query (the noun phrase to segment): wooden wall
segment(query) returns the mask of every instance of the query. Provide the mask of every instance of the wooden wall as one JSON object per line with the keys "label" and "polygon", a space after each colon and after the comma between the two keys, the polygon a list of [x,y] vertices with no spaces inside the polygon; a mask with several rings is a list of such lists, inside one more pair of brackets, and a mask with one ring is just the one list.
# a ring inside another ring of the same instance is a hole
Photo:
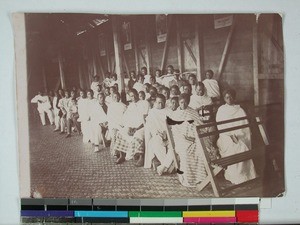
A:
{"label": "wooden wall", "polygon": [[[169,65],[173,65],[175,69],[179,68],[178,52],[181,51],[182,63],[182,72],[188,71],[198,73],[200,66],[202,72],[208,69],[213,70],[222,90],[229,87],[234,88],[237,92],[237,100],[254,102],[254,82],[253,55],[253,27],[256,22],[256,15],[244,14],[235,14],[234,19],[234,25],[217,29],[214,28],[214,15],[168,15],[169,34],[167,42],[157,43],[156,36],[155,15],[118,16],[119,28],[124,20],[131,21],[132,49],[123,50],[122,57],[123,65],[121,69],[123,76],[130,71],[146,66],[150,67],[150,72],[154,73],[155,69],[161,68],[164,50],[166,47],[166,55],[164,69]],[[66,87],[70,88],[74,86],[88,88],[93,75],[99,74],[102,80],[106,71],[115,72],[115,66],[114,47],[111,20],[70,42],[70,46],[64,46],[63,58]],[[277,102],[283,102],[283,43],[281,23],[281,17],[271,14],[259,16],[258,25],[258,89],[260,104],[265,104]],[[53,89],[59,77],[57,63],[50,59],[51,63],[45,66],[46,72],[48,89]],[[98,35],[102,33],[105,37],[106,49],[106,56],[100,56]],[[199,33],[196,32],[195,26],[199,26]]]}

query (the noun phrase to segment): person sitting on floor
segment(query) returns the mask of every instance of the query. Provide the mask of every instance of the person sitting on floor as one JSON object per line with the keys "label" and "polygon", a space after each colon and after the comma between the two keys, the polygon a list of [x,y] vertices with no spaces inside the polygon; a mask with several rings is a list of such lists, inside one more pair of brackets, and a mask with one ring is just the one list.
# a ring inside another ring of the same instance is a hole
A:
{"label": "person sitting on floor", "polygon": [[151,85],[148,83],[144,84],[143,88],[144,86],[145,97],[146,99],[150,98],[150,93],[149,93]]}
{"label": "person sitting on floor", "polygon": [[108,106],[112,101],[112,95],[117,92],[116,87],[115,86],[111,86],[109,89],[109,93],[111,93],[109,95],[105,97],[105,102]]}
{"label": "person sitting on floor", "polygon": [[155,79],[158,84],[162,84],[162,78],[161,80],[162,72],[160,69],[156,69],[155,74]]}
{"label": "person sitting on floor", "polygon": [[170,144],[170,140],[168,140],[166,119],[168,115],[168,112],[165,107],[165,96],[159,94],[156,98],[156,102],[154,108],[151,109],[148,116],[146,120],[145,129],[145,161],[144,168],[151,168],[152,161],[156,155],[156,157],[160,163],[156,170],[159,175],[162,175],[163,173],[170,172],[171,173],[174,169],[173,164],[174,157],[173,153],[169,148]]}
{"label": "person sitting on floor", "polygon": [[[175,146],[175,151],[179,156],[179,166],[183,174],[178,174],[181,184],[188,187],[195,187],[197,183],[203,181],[206,177],[206,172],[202,156],[201,151],[202,146],[198,146],[195,141],[195,126],[203,124],[200,119],[199,115],[196,111],[189,107],[190,95],[184,93],[179,96],[179,106],[177,110],[172,114],[171,118],[175,121],[185,121],[181,124],[173,125],[171,129],[174,138]],[[186,121],[194,121],[191,123]]]}
{"label": "person sitting on floor", "polygon": [[212,105],[213,103],[210,97],[208,96],[207,96],[205,87],[203,83],[202,82],[198,82],[198,83],[196,86],[196,94],[193,94],[190,99],[190,103],[189,106],[193,109],[197,111],[200,115],[204,116],[205,113],[208,113],[208,111],[204,109],[208,108],[206,107]]}
{"label": "person sitting on floor", "polygon": [[163,95],[164,95],[166,100],[165,105],[166,108],[169,108],[171,103],[170,96],[170,89],[166,87],[163,87],[161,93]]}
{"label": "person sitting on floor", "polygon": [[174,85],[170,87],[170,98],[175,97],[179,97],[180,91],[178,86],[176,85]]}
{"label": "person sitting on floor", "polygon": [[129,90],[129,94],[131,101],[128,107],[123,116],[122,121],[122,128],[117,132],[116,139],[114,146],[114,151],[116,151],[119,156],[116,162],[116,164],[122,163],[126,160],[133,159],[134,155],[137,159],[136,166],[143,166],[144,160],[144,111],[138,103],[138,93],[135,89]]}
{"label": "person sitting on floor", "polygon": [[220,91],[219,86],[217,80],[216,80],[212,78],[214,74],[212,70],[207,70],[205,74],[206,78],[206,79],[203,80],[203,84],[205,85],[207,91],[207,95],[212,98],[213,101],[215,101],[219,99],[220,97]]}
{"label": "person sitting on floor", "polygon": [[151,107],[149,101],[145,100],[145,93],[142,91],[140,91],[139,94],[139,98],[138,103],[143,112],[144,118],[146,118]]}
{"label": "person sitting on floor", "polygon": [[112,101],[110,105],[108,107],[107,119],[108,121],[108,127],[111,139],[111,143],[110,148],[112,156],[113,155],[115,155],[114,149],[114,145],[116,138],[117,131],[121,129],[123,115],[126,110],[127,106],[123,103],[120,100],[120,95],[118,92],[114,92],[112,95]]}
{"label": "person sitting on floor", "polygon": [[143,75],[139,74],[137,77],[137,81],[133,86],[133,90],[134,88],[137,92],[144,91],[145,91],[143,83],[144,79]]}
{"label": "person sitting on floor", "polygon": [[[222,133],[220,133],[217,143],[221,157],[225,157],[251,150],[251,135],[249,127]],[[253,179],[257,177],[256,173],[252,159],[228,166],[224,173],[225,179],[229,181],[234,184],[238,184]],[[225,104],[219,107],[216,117],[217,122],[229,120],[246,116],[245,112],[240,106],[235,104],[236,91],[228,89],[230,90],[224,90],[223,95]],[[247,119],[243,120],[217,125],[218,129],[221,130],[234,127],[243,125],[248,124]]]}
{"label": "person sitting on floor", "polygon": [[117,74],[115,73],[111,75],[111,79],[110,86],[108,87],[113,87],[114,85],[118,83],[117,80]]}
{"label": "person sitting on floor", "polygon": [[157,89],[154,87],[150,87],[149,91],[150,97],[147,99],[150,104],[150,108],[152,108],[156,100],[157,93]]}
{"label": "person sitting on floor", "polygon": [[135,71],[131,71],[130,73],[130,77],[128,81],[128,84],[127,85],[129,89],[132,89],[136,81],[136,75]]}
{"label": "person sitting on floor", "polygon": [[39,113],[42,125],[44,126],[46,125],[45,114],[46,113],[50,122],[51,125],[55,124],[54,123],[53,114],[51,110],[51,106],[50,101],[48,96],[44,95],[42,91],[39,91],[37,95],[31,100],[31,103],[37,103],[37,109]]}
{"label": "person sitting on floor", "polygon": [[143,75],[144,79],[143,84],[149,83],[150,85],[150,79],[151,75],[149,74],[148,73],[147,68],[146,67],[142,67],[141,70],[141,74]]}
{"label": "person sitting on floor", "polygon": [[101,92],[98,96],[98,101],[94,101],[94,103],[91,108],[90,115],[91,124],[92,128],[92,141],[94,145],[94,152],[98,152],[100,151],[100,147],[99,146],[101,142],[105,147],[105,140],[106,142],[105,136],[108,129],[108,122],[107,115],[108,107],[105,103],[105,95]]}
{"label": "person sitting on floor", "polygon": [[191,93],[192,95],[197,93],[196,92],[197,79],[195,74],[190,74],[188,78],[188,81],[191,86]]}

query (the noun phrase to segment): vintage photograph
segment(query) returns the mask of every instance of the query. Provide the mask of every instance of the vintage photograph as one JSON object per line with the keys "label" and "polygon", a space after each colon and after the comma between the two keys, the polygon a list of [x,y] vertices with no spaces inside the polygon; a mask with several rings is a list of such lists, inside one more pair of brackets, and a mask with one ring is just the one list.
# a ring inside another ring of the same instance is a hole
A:
{"label": "vintage photograph", "polygon": [[[284,55],[282,17],[278,14],[198,14],[124,15],[69,13],[25,13],[27,79],[27,93],[29,137],[30,198],[97,198],[120,199],[241,197],[277,197],[285,194],[284,172]],[[18,120],[18,129],[22,129],[23,120]]]}

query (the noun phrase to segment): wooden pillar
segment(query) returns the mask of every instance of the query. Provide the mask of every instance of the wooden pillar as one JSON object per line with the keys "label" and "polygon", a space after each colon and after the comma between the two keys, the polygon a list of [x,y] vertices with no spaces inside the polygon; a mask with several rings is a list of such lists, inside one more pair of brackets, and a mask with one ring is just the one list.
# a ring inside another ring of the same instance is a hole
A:
{"label": "wooden pillar", "polygon": [[80,60],[78,63],[78,70],[79,80],[80,88],[83,89],[84,89],[84,82],[82,74],[82,68]]}
{"label": "wooden pillar", "polygon": [[58,59],[59,68],[60,78],[61,88],[64,89],[66,88],[65,81],[64,71],[63,66],[63,59],[61,53],[62,52],[59,52]]}
{"label": "wooden pillar", "polygon": [[167,23],[167,31],[165,44],[162,58],[161,69],[163,72],[163,68],[164,69],[167,56],[167,53],[169,45],[170,34],[172,23],[172,18],[173,17],[169,16],[169,19]]}
{"label": "wooden pillar", "polygon": [[148,74],[150,74],[151,64],[152,66],[151,54],[151,50],[149,36],[149,32],[147,28],[149,27],[149,16],[145,16],[145,36],[146,52],[146,58],[147,68]]}
{"label": "wooden pillar", "polygon": [[259,88],[258,71],[258,20],[255,20],[253,23],[253,75],[254,93],[254,105],[257,106],[259,105]]}
{"label": "wooden pillar", "polygon": [[233,21],[228,35],[227,38],[223,52],[221,59],[221,61],[218,70],[217,77],[218,75],[217,80],[221,77],[225,64],[229,51],[232,40],[232,36],[235,28],[236,18],[237,17],[233,16]]}
{"label": "wooden pillar", "polygon": [[181,23],[180,18],[181,20],[181,15],[178,15],[176,19],[177,30],[176,35],[177,33],[177,47],[178,63],[178,69],[179,69],[182,74],[183,72],[183,62],[182,51],[181,34]]}
{"label": "wooden pillar", "polygon": [[[135,59],[135,64],[136,72],[140,71],[139,70],[139,52],[137,33],[137,28],[136,30],[137,25],[135,24],[138,22],[136,22],[138,18],[136,17],[134,17],[133,28],[134,45]],[[128,75],[130,76],[129,73]]]}
{"label": "wooden pillar", "polygon": [[197,15],[195,15],[195,38],[196,52],[195,56],[196,60],[197,76],[197,80],[201,82],[204,78],[204,59],[203,43],[203,39],[202,30],[200,30],[200,17]]}
{"label": "wooden pillar", "polygon": [[119,16],[112,16],[112,22],[113,38],[114,44],[115,62],[115,71],[117,75],[118,78],[119,90],[124,90],[125,87],[124,82],[124,78],[122,75],[122,48],[120,40],[120,31]]}
{"label": "wooden pillar", "polygon": [[112,68],[110,54],[109,42],[110,38],[109,40],[108,35],[105,35],[105,43],[106,41],[105,49],[106,53],[107,63],[108,72],[112,72]]}

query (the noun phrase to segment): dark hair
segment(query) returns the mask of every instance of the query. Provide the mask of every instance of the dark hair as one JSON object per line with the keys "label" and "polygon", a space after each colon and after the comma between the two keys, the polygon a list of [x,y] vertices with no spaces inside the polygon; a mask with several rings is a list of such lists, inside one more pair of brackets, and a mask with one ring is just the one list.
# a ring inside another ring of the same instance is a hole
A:
{"label": "dark hair", "polygon": [[165,96],[161,94],[157,94],[156,99],[158,98],[162,99],[165,104],[166,100]]}
{"label": "dark hair", "polygon": [[111,75],[111,77],[116,79],[117,81],[117,74],[115,73]]}
{"label": "dark hair", "polygon": [[143,91],[139,91],[138,94],[143,94],[145,97],[145,92]]}
{"label": "dark hair", "polygon": [[129,92],[130,94],[130,92],[137,96],[138,96],[138,93],[136,89],[130,89]]}
{"label": "dark hair", "polygon": [[155,72],[160,71],[158,72],[162,73],[161,69],[156,69]]}
{"label": "dark hair", "polygon": [[86,92],[86,93],[90,92],[93,97],[94,93],[92,89],[88,89]]}
{"label": "dark hair", "polygon": [[142,67],[141,70],[146,70],[147,72],[147,67]]}
{"label": "dark hair", "polygon": [[142,74],[138,74],[136,77],[137,82],[141,77],[143,81],[144,80],[144,76]]}
{"label": "dark hair", "polygon": [[191,76],[192,77],[196,79],[196,75],[194,74],[190,74],[188,77],[188,80]]}
{"label": "dark hair", "polygon": [[171,68],[173,71],[174,69],[173,65],[168,65],[167,68]]}
{"label": "dark hair", "polygon": [[98,97],[101,96],[105,99],[105,97],[106,97],[104,93],[100,92],[98,95]]}
{"label": "dark hair", "polygon": [[169,88],[164,86],[163,88],[162,86],[162,90],[165,90],[167,92],[168,98],[170,95],[170,89]]}
{"label": "dark hair", "polygon": [[179,99],[177,100],[181,101],[179,100],[184,99],[187,103],[188,105],[190,102],[190,95],[186,94],[187,93],[183,93],[179,95]]}
{"label": "dark hair", "polygon": [[114,92],[113,95],[117,95],[117,97],[121,98],[121,96],[119,92]]}
{"label": "dark hair", "polygon": [[179,87],[177,85],[173,85],[170,87],[170,91],[173,87],[174,88],[179,92]]}
{"label": "dark hair", "polygon": [[178,102],[179,100],[179,98],[175,96],[169,99],[172,100],[170,101],[174,100]]}
{"label": "dark hair", "polygon": [[236,96],[236,91],[233,89],[227,89],[225,90],[224,90],[222,94],[223,94],[223,96],[224,98],[226,94],[227,94],[231,95],[235,100]]}
{"label": "dark hair", "polygon": [[213,77],[214,73],[213,71],[209,69],[210,70],[206,70],[205,74],[208,73],[210,73]]}
{"label": "dark hair", "polygon": [[200,81],[200,83],[199,81],[196,85],[196,87],[200,86],[201,87],[205,87],[204,83]]}

